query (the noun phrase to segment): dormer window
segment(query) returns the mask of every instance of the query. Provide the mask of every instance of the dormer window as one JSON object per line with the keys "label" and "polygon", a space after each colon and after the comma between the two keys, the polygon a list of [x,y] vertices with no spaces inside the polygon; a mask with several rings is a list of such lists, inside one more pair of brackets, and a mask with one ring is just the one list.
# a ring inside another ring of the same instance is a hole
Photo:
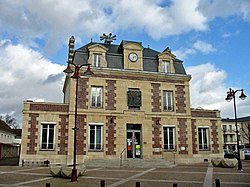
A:
{"label": "dormer window", "polygon": [[162,64],[162,69],[163,73],[170,73],[170,62],[168,61],[163,61]]}
{"label": "dormer window", "polygon": [[94,52],[93,57],[94,55],[93,62],[93,66],[96,67],[101,67],[101,64],[102,54],[95,54]]}

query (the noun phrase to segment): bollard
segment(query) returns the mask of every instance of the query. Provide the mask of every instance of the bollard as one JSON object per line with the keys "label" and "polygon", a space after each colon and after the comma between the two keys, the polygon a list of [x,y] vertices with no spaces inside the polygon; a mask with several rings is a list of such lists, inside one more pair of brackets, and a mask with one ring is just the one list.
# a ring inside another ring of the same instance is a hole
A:
{"label": "bollard", "polygon": [[105,180],[101,180],[100,183],[100,187],[105,187]]}
{"label": "bollard", "polygon": [[175,183],[174,182],[173,187],[177,187],[177,184]]}
{"label": "bollard", "polygon": [[136,182],[136,187],[140,187],[140,182]]}
{"label": "bollard", "polygon": [[220,179],[215,179],[215,185],[216,187],[220,187]]}
{"label": "bollard", "polygon": [[46,183],[45,187],[50,187],[51,186],[50,183]]}

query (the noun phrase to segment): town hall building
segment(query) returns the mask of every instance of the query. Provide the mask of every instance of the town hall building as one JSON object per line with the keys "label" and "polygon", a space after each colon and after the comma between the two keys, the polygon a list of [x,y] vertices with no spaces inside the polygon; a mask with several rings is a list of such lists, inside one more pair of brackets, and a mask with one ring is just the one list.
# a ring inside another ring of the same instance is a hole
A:
{"label": "town hall building", "polygon": [[[24,101],[21,160],[30,161],[41,161],[48,160],[52,163],[72,164],[74,153],[74,127],[76,121],[76,155],[78,164],[92,160],[118,160],[122,157],[126,159],[155,159],[172,160],[174,154],[176,163],[202,162],[215,157],[223,157],[222,136],[220,110],[190,109],[190,96],[189,83],[191,76],[187,75],[182,61],[177,58],[168,47],[161,52],[143,46],[141,42],[123,40],[119,45],[113,44],[111,34],[105,38],[105,43],[91,42],[77,49],[74,49],[75,41],[73,35],[69,40],[68,68],[76,71],[74,64],[79,67],[80,75],[76,90],[76,79],[66,76],[63,88],[64,98],[63,103],[45,103],[29,101]],[[90,67],[93,75],[84,77],[84,72]],[[77,117],[75,121],[76,110],[77,108]]]}

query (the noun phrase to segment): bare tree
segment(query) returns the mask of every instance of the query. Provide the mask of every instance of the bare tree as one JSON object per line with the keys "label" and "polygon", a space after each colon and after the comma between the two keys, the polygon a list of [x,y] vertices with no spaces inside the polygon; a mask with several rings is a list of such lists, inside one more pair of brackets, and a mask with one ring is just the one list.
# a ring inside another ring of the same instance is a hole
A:
{"label": "bare tree", "polygon": [[247,140],[250,145],[250,122],[249,121],[241,124],[242,128],[242,135],[243,139]]}
{"label": "bare tree", "polygon": [[8,124],[10,128],[15,129],[19,128],[19,124],[17,122],[15,118],[7,114],[3,116],[2,114],[0,117],[0,119],[6,122],[7,126]]}

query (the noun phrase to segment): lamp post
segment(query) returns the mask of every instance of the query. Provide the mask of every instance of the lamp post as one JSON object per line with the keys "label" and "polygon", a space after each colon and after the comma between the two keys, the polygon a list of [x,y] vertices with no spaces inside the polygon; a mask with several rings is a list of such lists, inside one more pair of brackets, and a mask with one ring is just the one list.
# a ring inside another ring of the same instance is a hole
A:
{"label": "lamp post", "polygon": [[[76,79],[76,85],[75,102],[75,121],[74,128],[71,129],[74,131],[74,139],[73,160],[73,167],[71,175],[71,182],[73,182],[77,181],[77,177],[78,177],[77,173],[76,164],[76,144],[77,138],[76,131],[78,130],[77,125],[77,109],[78,91],[78,83],[80,76],[79,72],[81,67],[85,65],[86,65],[86,64],[81,65],[77,65],[73,63],[68,63],[67,67],[64,71],[64,73],[65,73],[69,76],[73,73],[74,73],[71,77],[71,78]],[[94,74],[91,70],[89,64],[87,64],[87,68],[87,69],[84,73],[85,76],[90,76]],[[75,67],[74,72],[71,68],[71,64],[72,65]]]}
{"label": "lamp post", "polygon": [[237,153],[238,166],[238,170],[243,170],[242,165],[240,157],[240,153],[239,138],[239,132],[237,122],[237,114],[236,103],[235,94],[239,91],[241,91],[241,93],[239,97],[240,99],[244,100],[247,96],[244,94],[243,89],[235,90],[234,90],[230,88],[229,87],[229,91],[227,93],[227,97],[224,99],[229,102],[233,99],[234,105],[234,111],[235,119],[236,135],[237,147],[237,151],[238,155]]}

